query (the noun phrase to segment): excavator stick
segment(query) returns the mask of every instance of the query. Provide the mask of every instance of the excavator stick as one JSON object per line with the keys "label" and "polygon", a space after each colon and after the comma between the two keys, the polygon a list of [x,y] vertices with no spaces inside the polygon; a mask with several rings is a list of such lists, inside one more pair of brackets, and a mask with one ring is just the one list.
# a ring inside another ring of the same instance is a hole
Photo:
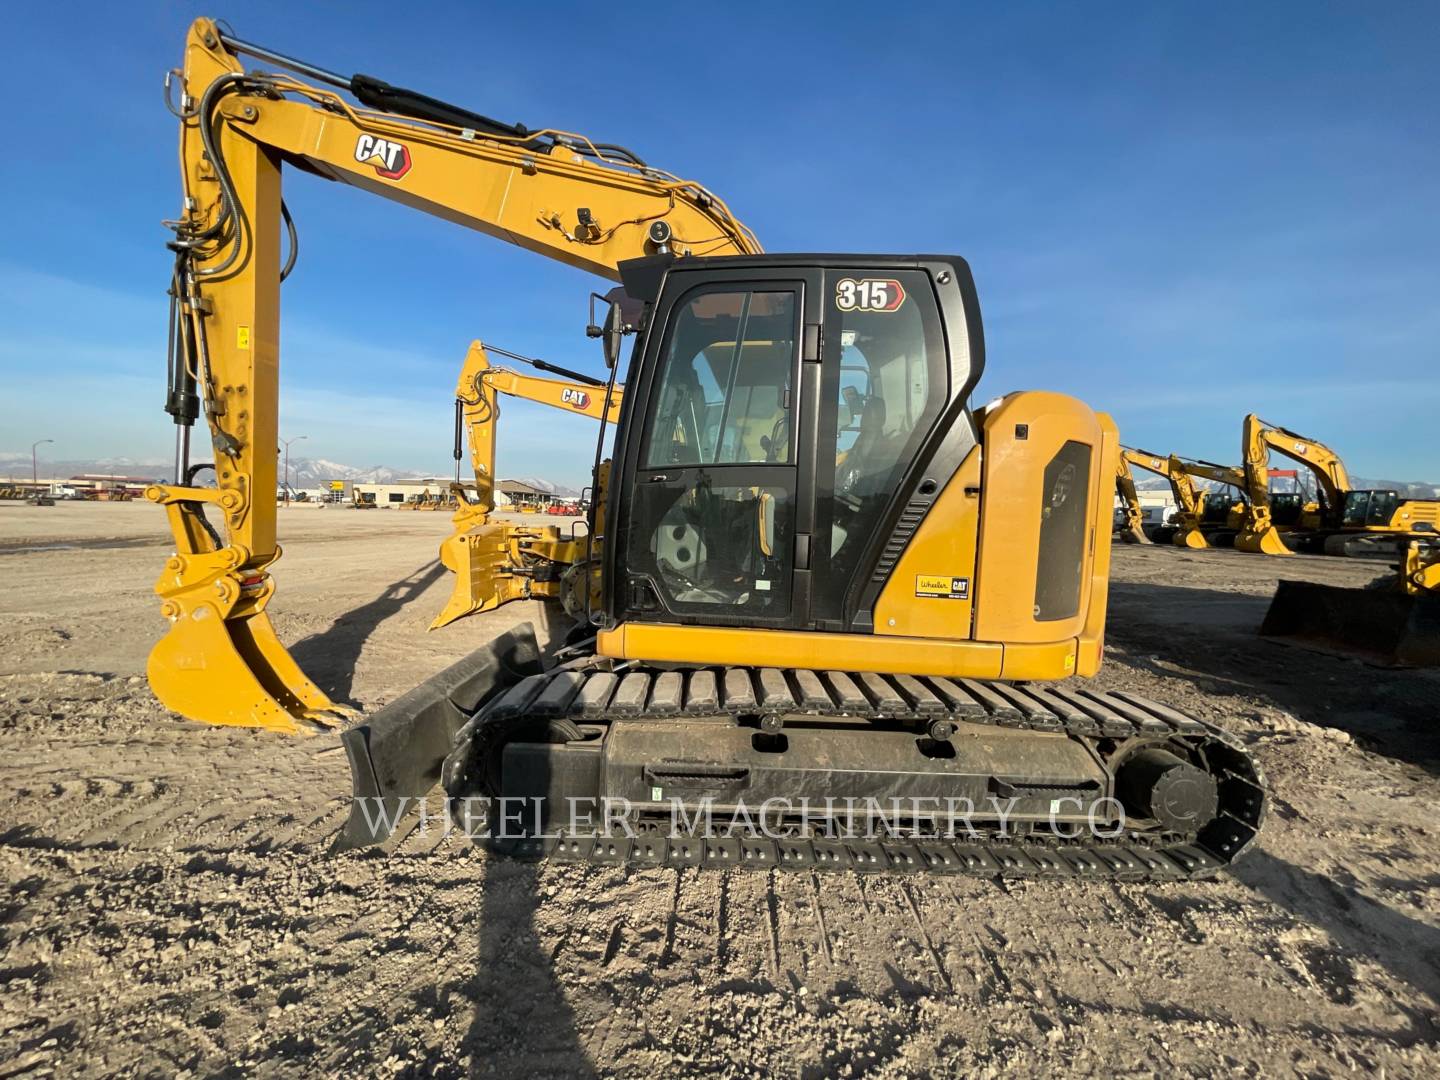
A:
{"label": "excavator stick", "polygon": [[334,853],[382,842],[412,807],[439,783],[443,760],[451,753],[455,736],[482,704],[504,689],[541,672],[540,650],[531,624],[517,626],[383,708],[367,723],[350,728],[341,737],[351,767],[353,795],[349,819],[331,847]]}
{"label": "excavator stick", "polygon": [[204,517],[205,501],[223,504],[230,494],[216,490],[156,485],[147,490],[147,497],[165,506],[176,548],[155,586],[171,628],[152,649],[146,669],[152,690],[166,707],[196,721],[219,725],[254,727],[291,734],[311,734],[336,725],[354,711],[335,704],[306,676],[278,638],[265,610],[275,586],[265,568],[280,555],[278,548],[268,559],[251,559],[239,545],[222,545]]}

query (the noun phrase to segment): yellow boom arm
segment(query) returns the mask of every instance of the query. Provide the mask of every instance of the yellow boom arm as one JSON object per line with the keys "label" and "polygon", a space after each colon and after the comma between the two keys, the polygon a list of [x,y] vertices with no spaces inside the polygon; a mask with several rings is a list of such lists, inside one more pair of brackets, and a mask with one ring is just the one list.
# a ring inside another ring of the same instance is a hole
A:
{"label": "yellow boom arm", "polygon": [[1117,495],[1121,501],[1124,518],[1120,530],[1120,537],[1125,543],[1142,544],[1149,544],[1153,542],[1143,532],[1143,512],[1128,461],[1123,454],[1117,458],[1116,475],[1116,483]]}
{"label": "yellow boom arm", "polygon": [[1121,462],[1161,475],[1167,480],[1177,506],[1180,529],[1174,537],[1174,543],[1179,546],[1199,549],[1209,547],[1198,527],[1200,516],[1200,499],[1182,461],[1174,455],[1164,456],[1130,448],[1121,448]]}
{"label": "yellow boom arm", "polygon": [[1181,458],[1174,454],[1163,456],[1145,451],[1123,448],[1121,454],[1122,466],[1133,465],[1165,477],[1169,483],[1177,506],[1177,531],[1173,542],[1178,546],[1196,549],[1209,548],[1209,543],[1201,529],[1204,508],[1201,497],[1192,479],[1198,477],[1231,486],[1243,491],[1245,477],[1241,469]]}
{"label": "yellow boom arm", "polygon": [[[156,586],[170,630],[152,652],[147,668],[152,688],[166,706],[193,719],[298,732],[333,722],[339,709],[303,674],[278,640],[265,612],[274,587],[267,568],[279,558],[275,503],[278,420],[280,283],[293,262],[295,233],[281,198],[282,165],[343,182],[615,280],[618,261],[651,253],[742,254],[761,250],[751,233],[703,186],[649,167],[628,151],[556,130],[533,131],[502,124],[364,76],[342,77],[239,41],[202,18],[189,30],[174,110],[180,117],[181,217],[173,223],[172,347],[168,409],[178,425],[175,484],[153,486],[146,495],[167,508],[176,550]],[[189,466],[189,427],[202,411],[214,446],[216,488],[194,487]],[[245,73],[242,53],[305,73],[309,83],[284,74]],[[204,506],[214,506],[223,518],[218,531],[205,519]],[[370,107],[354,106],[336,90],[347,91]],[[284,257],[282,223],[290,235],[289,257]]]}

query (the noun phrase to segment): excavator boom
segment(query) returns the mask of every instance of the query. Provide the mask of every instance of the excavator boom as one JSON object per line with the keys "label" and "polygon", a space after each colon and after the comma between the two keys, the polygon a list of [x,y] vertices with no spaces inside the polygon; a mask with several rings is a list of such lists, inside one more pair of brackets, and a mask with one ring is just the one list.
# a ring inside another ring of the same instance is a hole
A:
{"label": "excavator boom", "polygon": [[1350,482],[1345,467],[1338,454],[1325,445],[1264,421],[1252,413],[1245,417],[1242,428],[1244,488],[1249,506],[1244,525],[1235,543],[1237,550],[1282,556],[1292,553],[1281,534],[1280,523],[1276,521],[1270,484],[1269,455],[1272,450],[1292,459],[1311,471],[1322,499],[1315,518],[1297,521],[1297,525],[1318,528],[1326,519],[1335,517],[1343,509]]}
{"label": "excavator boom", "polygon": [[1209,546],[1199,528],[1200,512],[1200,498],[1181,460],[1174,455],[1159,455],[1147,451],[1121,447],[1121,459],[1125,465],[1137,467],[1164,477],[1168,482],[1177,507],[1178,526],[1173,535],[1173,542],[1177,547],[1202,548]]}
{"label": "excavator boom", "polygon": [[[282,168],[287,165],[407,205],[614,280],[620,260],[650,254],[746,254],[760,251],[752,234],[704,187],[650,166],[628,150],[557,130],[509,126],[360,74],[347,78],[237,39],[206,18],[191,26],[169,105],[180,119],[182,214],[174,224],[168,410],[177,426],[175,482],[151,487],[146,495],[167,509],[176,550],[156,585],[170,629],[147,663],[151,685],[164,704],[195,719],[297,732],[335,724],[343,714],[288,656],[265,612],[275,587],[268,570],[279,557],[275,506],[279,387],[279,298],[281,282],[294,266],[297,233],[281,195]],[[203,415],[212,443],[216,487],[196,487],[190,449],[190,427]],[[243,54],[305,76],[244,70]],[[207,507],[221,517],[218,528],[206,518]]]}

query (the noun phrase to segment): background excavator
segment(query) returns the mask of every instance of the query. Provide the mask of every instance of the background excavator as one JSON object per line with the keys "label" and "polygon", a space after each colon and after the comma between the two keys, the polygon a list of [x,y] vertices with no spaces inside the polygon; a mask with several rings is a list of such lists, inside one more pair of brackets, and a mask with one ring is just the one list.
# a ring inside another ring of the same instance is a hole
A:
{"label": "background excavator", "polygon": [[1144,514],[1128,461],[1123,450],[1121,456],[1117,458],[1116,475],[1116,490],[1122,516],[1118,524],[1118,534],[1123,542],[1134,544],[1149,544],[1153,542],[1143,528]]}
{"label": "background excavator", "polygon": [[[1292,554],[1292,548],[1343,554],[1345,544],[1358,536],[1440,538],[1440,500],[1407,498],[1392,489],[1354,489],[1341,456],[1327,445],[1247,414],[1243,423],[1242,438],[1245,490],[1251,509],[1235,545],[1239,550],[1276,555]],[[1274,494],[1269,491],[1269,455],[1272,450],[1296,461],[1310,471],[1317,483],[1318,503],[1283,517],[1273,507]]]}
{"label": "background excavator", "polygon": [[[440,561],[456,575],[452,594],[430,629],[440,628],[468,614],[486,611],[519,598],[559,599],[571,617],[583,617],[587,606],[584,596],[602,540],[588,531],[580,535],[555,525],[532,525],[493,520],[496,444],[501,395],[511,396],[612,423],[618,420],[623,389],[561,367],[474,341],[469,347],[457,381],[455,442],[456,478],[450,489],[458,504],[452,520],[454,531],[440,546]],[[490,365],[489,351],[554,374],[565,375],[565,379],[544,378]],[[472,502],[459,479],[462,439],[468,443],[476,496]],[[603,482],[609,466],[601,462],[601,488],[594,491],[592,501],[604,501]]]}
{"label": "background excavator", "polygon": [[1179,472],[1191,482],[1198,478],[1221,486],[1199,493],[1199,502],[1181,514],[1180,529],[1202,533],[1209,546],[1232,547],[1248,511],[1248,501],[1244,495],[1245,477],[1243,470],[1198,459],[1177,456],[1176,461]]}
{"label": "background excavator", "polygon": [[[1213,874],[1252,846],[1264,817],[1265,786],[1247,750],[1217,727],[1135,694],[1076,688],[1065,680],[1096,673],[1102,656],[1118,435],[1110,418],[1061,393],[1015,392],[974,410],[969,399],[986,363],[977,292],[966,261],[952,255],[761,255],[720,203],[698,186],[657,181],[632,154],[554,133],[510,127],[362,75],[347,79],[239,40],[201,19],[188,36],[180,111],[187,205],[177,228],[175,397],[199,396],[218,453],[219,489],[167,486],[152,493],[170,512],[178,553],[160,588],[173,626],[150,660],[151,685],[172,709],[242,723],[296,722],[323,710],[262,617],[274,547],[273,451],[283,162],[348,182],[619,279],[640,313],[632,321],[613,300],[599,334],[613,385],[624,382],[612,453],[606,497],[592,501],[591,532],[603,534],[596,596],[580,629],[547,668],[527,627],[506,634],[343,733],[356,798],[338,847],[377,843],[393,832],[411,800],[442,784],[456,819],[505,852],[620,863],[1163,879]],[[370,111],[288,76],[242,73],[245,53],[354,94]],[[596,175],[630,185],[623,212],[592,198]],[[683,836],[672,827],[681,816],[721,814],[720,828]],[[224,540],[204,521],[204,500],[224,511]],[[519,836],[505,834],[505,803],[519,801]],[[648,190],[657,203],[649,219],[632,209]],[[623,381],[620,357],[627,332],[635,338]]]}
{"label": "background excavator", "polygon": [[[1210,547],[1215,538],[1231,535],[1238,526],[1240,516],[1234,505],[1234,500],[1218,492],[1199,492],[1193,478],[1198,477],[1233,487],[1243,484],[1244,478],[1239,470],[1206,462],[1183,459],[1173,454],[1163,456],[1142,450],[1122,448],[1121,459],[1125,466],[1134,466],[1157,474],[1168,480],[1177,508],[1174,524],[1157,531],[1156,536],[1162,542],[1168,540],[1177,546],[1198,550]],[[1210,495],[1220,496],[1212,501]]]}

